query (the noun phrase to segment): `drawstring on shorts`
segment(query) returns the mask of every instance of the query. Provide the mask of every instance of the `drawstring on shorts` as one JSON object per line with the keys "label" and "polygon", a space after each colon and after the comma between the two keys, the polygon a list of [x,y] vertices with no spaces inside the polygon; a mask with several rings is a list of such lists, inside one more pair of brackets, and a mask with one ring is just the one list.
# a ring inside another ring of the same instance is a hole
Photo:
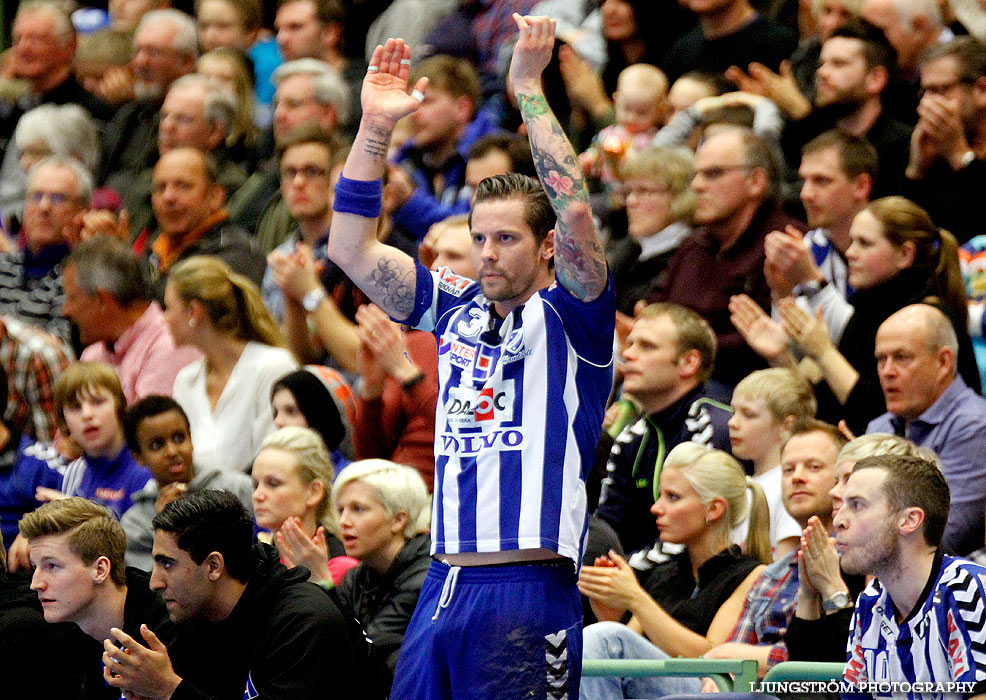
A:
{"label": "drawstring on shorts", "polygon": [[448,607],[453,597],[459,572],[462,567],[456,566],[452,566],[449,570],[445,579],[437,608],[432,618],[432,621],[437,621],[442,609]]}

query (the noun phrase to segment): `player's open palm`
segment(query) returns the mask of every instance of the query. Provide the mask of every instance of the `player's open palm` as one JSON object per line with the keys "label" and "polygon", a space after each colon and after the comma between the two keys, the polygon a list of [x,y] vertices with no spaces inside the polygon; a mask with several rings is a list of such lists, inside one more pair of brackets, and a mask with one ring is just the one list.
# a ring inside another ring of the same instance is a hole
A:
{"label": "player's open palm", "polygon": [[361,94],[361,103],[364,114],[386,119],[393,123],[415,111],[423,98],[423,93],[428,81],[424,76],[419,80],[410,95],[406,87],[410,70],[411,49],[400,39],[391,38],[383,45],[378,45],[374,51],[363,84]]}

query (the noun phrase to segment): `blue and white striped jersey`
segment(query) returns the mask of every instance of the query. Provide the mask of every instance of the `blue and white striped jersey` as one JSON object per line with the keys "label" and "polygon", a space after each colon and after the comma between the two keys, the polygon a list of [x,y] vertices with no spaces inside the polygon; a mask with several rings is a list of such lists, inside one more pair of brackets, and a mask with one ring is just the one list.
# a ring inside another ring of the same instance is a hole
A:
{"label": "blue and white striped jersey", "polygon": [[875,578],[859,597],[850,630],[844,680],[853,684],[891,682],[899,685],[858,693],[843,693],[843,698],[961,698],[967,693],[902,692],[901,683],[944,683],[956,681],[974,683],[986,682],[986,568],[967,560],[938,553],[929,583],[922,595],[922,601],[916,611],[904,621],[896,622],[894,606],[887,592]]}
{"label": "blue and white striped jersey", "polygon": [[611,390],[615,299],[611,278],[600,298],[588,303],[577,300],[558,283],[534,295],[500,322],[475,282],[443,268],[434,273],[418,265],[415,308],[406,323],[434,333],[438,341],[439,392],[435,435],[435,478],[432,520],[432,554],[547,548],[580,563],[587,520],[584,482],[593,462],[607,396]]}

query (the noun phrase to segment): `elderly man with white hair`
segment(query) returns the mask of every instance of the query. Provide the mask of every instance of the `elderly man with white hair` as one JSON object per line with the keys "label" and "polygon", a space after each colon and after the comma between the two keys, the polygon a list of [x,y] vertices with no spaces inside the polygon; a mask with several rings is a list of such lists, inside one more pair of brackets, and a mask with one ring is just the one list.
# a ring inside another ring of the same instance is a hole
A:
{"label": "elderly man with white hair", "polygon": [[[340,124],[350,117],[350,91],[338,72],[325,62],[310,58],[303,58],[283,63],[273,74],[272,81],[276,87],[274,102],[273,130],[274,146],[279,145],[291,131],[304,124],[313,124],[328,134],[336,134]],[[273,156],[259,167],[242,188],[232,197],[228,208],[231,220],[255,231],[261,249],[267,254],[289,238],[296,228],[296,223],[289,213],[281,195],[277,156]]]}
{"label": "elderly man with white hair", "polygon": [[197,28],[194,19],[182,12],[172,9],[150,11],[142,17],[134,35],[134,53],[130,66],[134,79],[134,92],[137,99],[119,109],[107,126],[104,142],[104,159],[97,183],[120,190],[125,189],[133,181],[135,173],[154,165],[158,156],[157,149],[158,111],[171,84],[181,76],[194,71],[198,50]]}

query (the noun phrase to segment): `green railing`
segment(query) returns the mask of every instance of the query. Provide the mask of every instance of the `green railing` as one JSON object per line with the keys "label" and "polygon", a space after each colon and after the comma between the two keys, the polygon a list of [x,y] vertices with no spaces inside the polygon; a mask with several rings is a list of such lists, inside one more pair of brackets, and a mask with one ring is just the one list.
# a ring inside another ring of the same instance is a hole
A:
{"label": "green railing", "polygon": [[625,659],[618,660],[608,659],[587,659],[583,661],[583,676],[645,677],[650,676],[672,676],[709,677],[714,680],[720,691],[730,691],[734,690],[748,692],[757,685],[757,662],[753,660],[711,659],[687,659],[680,658],[661,660]]}

